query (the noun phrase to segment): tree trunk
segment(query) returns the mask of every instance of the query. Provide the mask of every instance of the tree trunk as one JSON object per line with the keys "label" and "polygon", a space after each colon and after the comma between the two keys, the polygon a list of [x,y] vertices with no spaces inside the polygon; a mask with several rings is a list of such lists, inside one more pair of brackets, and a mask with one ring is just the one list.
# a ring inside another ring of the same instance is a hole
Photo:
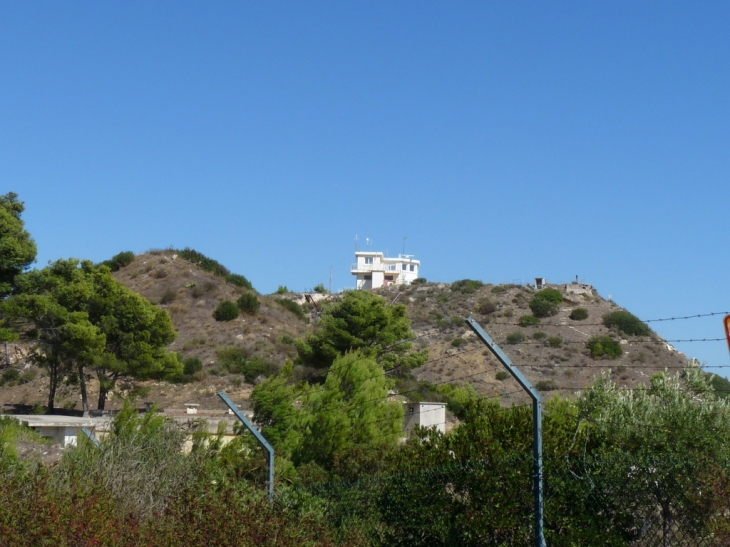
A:
{"label": "tree trunk", "polygon": [[55,402],[55,394],[57,389],[59,368],[58,363],[53,361],[48,364],[49,378],[49,389],[47,409],[47,414],[52,414],[54,410]]}
{"label": "tree trunk", "polygon": [[83,416],[87,417],[89,413],[88,395],[86,384],[83,365],[79,365],[78,369],[82,402]]}
{"label": "tree trunk", "polygon": [[99,390],[100,388],[98,403],[98,410],[104,410],[108,394],[115,385],[118,375],[117,373],[113,373],[111,377],[107,377],[104,373],[98,372],[98,378],[100,382]]}

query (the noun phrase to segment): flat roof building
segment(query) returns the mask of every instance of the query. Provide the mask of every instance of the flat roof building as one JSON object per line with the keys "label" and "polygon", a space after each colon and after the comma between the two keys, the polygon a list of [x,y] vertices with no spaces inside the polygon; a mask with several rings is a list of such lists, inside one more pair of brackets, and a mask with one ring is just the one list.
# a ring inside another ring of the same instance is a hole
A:
{"label": "flat roof building", "polygon": [[391,285],[410,285],[415,279],[419,277],[420,261],[415,259],[410,255],[399,254],[397,258],[387,258],[380,252],[361,251],[355,253],[357,262],[351,265],[351,273],[356,276],[356,289],[373,289]]}

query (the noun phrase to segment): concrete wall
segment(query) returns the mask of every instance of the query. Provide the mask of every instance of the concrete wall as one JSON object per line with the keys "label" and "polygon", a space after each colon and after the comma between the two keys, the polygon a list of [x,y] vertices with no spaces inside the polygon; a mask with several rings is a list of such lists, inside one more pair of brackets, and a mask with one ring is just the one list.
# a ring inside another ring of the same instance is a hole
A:
{"label": "concrete wall", "polygon": [[432,427],[445,434],[446,410],[446,403],[434,403],[422,402],[420,403],[407,403],[405,410],[405,423],[404,428],[406,432],[409,432],[417,426],[426,427]]}

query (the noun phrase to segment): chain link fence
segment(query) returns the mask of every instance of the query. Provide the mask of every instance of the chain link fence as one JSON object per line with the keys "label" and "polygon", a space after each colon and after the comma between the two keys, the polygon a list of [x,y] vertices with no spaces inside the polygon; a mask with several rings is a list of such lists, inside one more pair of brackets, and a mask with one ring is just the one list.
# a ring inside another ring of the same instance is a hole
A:
{"label": "chain link fence", "polygon": [[[546,459],[544,469],[545,491],[545,539],[550,547],[606,546],[611,547],[691,547],[730,546],[730,467],[725,463],[687,459],[663,459],[613,454],[595,458],[581,457]],[[532,475],[533,459],[512,457],[495,460],[471,460],[443,466],[372,477],[349,483],[341,482],[311,487],[309,492],[325,500],[331,520],[341,528],[358,527],[369,531],[371,543],[392,546],[534,546]]]}

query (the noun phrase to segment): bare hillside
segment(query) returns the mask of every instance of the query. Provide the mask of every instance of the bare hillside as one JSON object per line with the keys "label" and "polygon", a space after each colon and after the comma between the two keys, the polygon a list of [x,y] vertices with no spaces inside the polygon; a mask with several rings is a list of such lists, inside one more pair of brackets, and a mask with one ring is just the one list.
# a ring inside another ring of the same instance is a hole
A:
{"label": "bare hillside", "polygon": [[[433,384],[470,382],[481,394],[501,397],[505,405],[527,402],[523,393],[465,324],[463,319],[472,314],[544,395],[573,393],[591,384],[602,370],[611,369],[617,382],[631,386],[646,382],[652,374],[665,369],[679,370],[687,360],[653,332],[646,336],[624,336],[603,326],[603,314],[621,309],[589,287],[580,294],[572,294],[581,288],[554,285],[564,295],[556,314],[532,326],[520,326],[520,317],[532,314],[528,305],[536,290],[528,286],[457,282],[453,285],[432,283],[376,290],[382,297],[406,306],[416,335],[415,348],[429,348],[430,362],[413,373],[417,380]],[[283,297],[294,301],[302,295],[258,295],[262,307],[254,314],[241,316],[231,321],[216,321],[212,314],[222,300],[234,301],[247,290],[184,260],[172,250],[138,254],[133,262],[115,272],[115,278],[169,312],[179,336],[169,348],[187,358],[199,358],[204,367],[185,382],[171,383],[160,381],[120,382],[108,408],[119,408],[124,398],[131,396],[167,407],[179,407],[193,399],[203,407],[216,408],[221,405],[214,393],[223,388],[235,399],[243,402],[250,393],[252,379],[226,369],[220,365],[221,348],[233,348],[246,358],[256,358],[277,366],[296,356],[294,339],[305,336],[317,323],[306,304],[300,317],[280,304]],[[15,408],[44,405],[47,382],[43,371],[32,367],[26,359],[28,346],[11,346],[11,365],[1,368],[0,384],[0,401]],[[591,357],[585,343],[595,335],[608,335],[620,342],[624,354],[614,360]],[[81,408],[76,385],[63,385],[57,396],[58,405],[72,411]],[[575,320],[569,316],[576,307],[586,309],[587,319]],[[92,403],[98,387],[93,380],[89,386]]]}

